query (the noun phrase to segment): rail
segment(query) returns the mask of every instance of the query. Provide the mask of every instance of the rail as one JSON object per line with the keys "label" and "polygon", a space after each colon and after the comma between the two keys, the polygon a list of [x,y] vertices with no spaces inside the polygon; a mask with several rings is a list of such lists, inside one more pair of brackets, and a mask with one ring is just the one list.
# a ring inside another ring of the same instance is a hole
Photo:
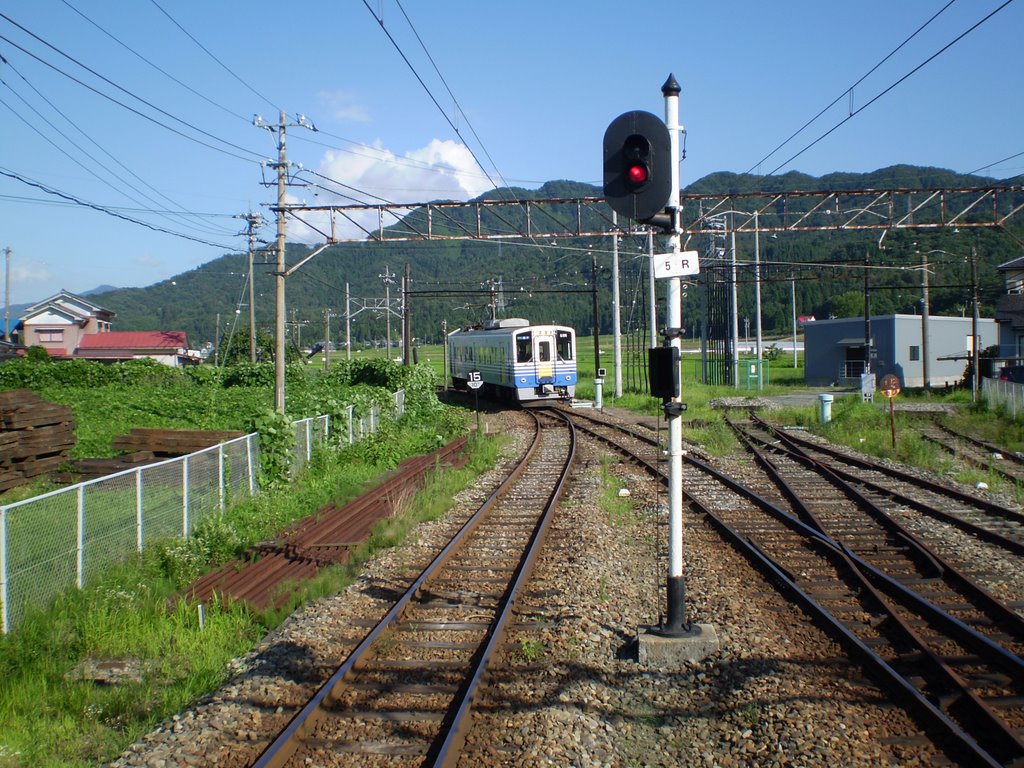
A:
{"label": "rail", "polygon": [[[89,581],[153,542],[176,538],[187,539],[200,523],[224,513],[236,500],[256,494],[260,452],[256,432],[197,452],[75,484],[42,495],[0,506],[0,629],[5,635],[18,625],[29,609],[44,607],[70,586],[81,588]],[[294,475],[310,461],[315,446],[327,440],[333,431],[329,417],[325,415],[293,421],[294,439],[290,468]],[[356,416],[354,406],[348,406],[342,425],[335,425],[350,446],[378,428],[381,410],[375,404],[366,416]],[[405,413],[405,393],[401,390],[393,395],[395,418]]]}

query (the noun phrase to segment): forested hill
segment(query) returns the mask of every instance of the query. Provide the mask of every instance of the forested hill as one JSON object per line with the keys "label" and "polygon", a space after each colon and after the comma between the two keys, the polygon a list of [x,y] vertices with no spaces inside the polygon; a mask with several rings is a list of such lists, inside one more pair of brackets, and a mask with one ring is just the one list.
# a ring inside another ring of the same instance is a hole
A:
{"label": "forested hill", "polygon": [[[345,244],[331,247],[298,270],[287,282],[288,329],[303,344],[323,337],[326,310],[332,339],[344,341],[345,285],[350,285],[353,339],[361,342],[386,337],[385,318],[373,308],[383,306],[385,272],[397,275],[389,290],[396,309],[406,263],[411,269],[413,336],[422,339],[440,339],[443,320],[449,329],[488,317],[492,301],[502,316],[522,316],[537,322],[567,322],[589,334],[592,314],[592,261],[596,258],[602,332],[610,331],[611,242],[591,239],[546,241],[540,236],[530,243],[467,240]],[[872,258],[872,314],[916,311],[920,297],[920,252],[945,251],[931,256],[931,305],[933,314],[969,314],[970,281],[967,254],[977,248],[984,315],[989,315],[1002,286],[995,266],[1023,254],[1024,228],[1016,223],[1009,233],[986,230],[969,233],[892,231],[886,239],[886,252]],[[763,320],[766,333],[785,333],[790,329],[791,291],[795,290],[797,313],[822,317],[859,315],[863,309],[863,261],[866,251],[877,249],[878,234],[824,232],[761,238]],[[219,315],[221,333],[247,334],[246,254],[230,254],[147,288],[127,288],[94,294],[90,299],[116,312],[114,330],[186,330],[193,347],[214,339]],[[770,177],[717,172],[686,186],[683,192],[711,194],[769,191],[969,187],[994,183],[992,179],[934,168],[895,166],[864,174],[834,173],[818,178],[794,172]],[[624,237],[620,243],[623,320],[625,330],[644,322],[647,291],[643,284],[645,241]],[[491,191],[479,199],[560,199],[603,196],[600,187],[572,181],[550,181],[538,189],[511,188]],[[274,301],[273,254],[260,254],[255,271],[257,327],[272,331]],[[740,269],[740,317],[753,317],[753,271]],[[433,223],[434,233],[476,226],[474,211],[464,211]],[[575,207],[532,218],[534,231],[544,231],[576,217]],[[502,208],[498,215],[485,214],[487,228],[508,231],[513,221],[525,215],[519,208]],[[700,304],[693,290],[684,305],[684,322],[689,333],[696,327]],[[607,211],[584,212],[583,230],[607,229]],[[754,249],[751,235],[737,237],[738,259],[748,262]],[[288,243],[288,264],[293,264],[310,250],[305,246]],[[423,227],[415,213],[394,230]],[[400,319],[392,317],[392,339],[400,337]],[[705,252],[711,243],[693,242],[688,246]]]}

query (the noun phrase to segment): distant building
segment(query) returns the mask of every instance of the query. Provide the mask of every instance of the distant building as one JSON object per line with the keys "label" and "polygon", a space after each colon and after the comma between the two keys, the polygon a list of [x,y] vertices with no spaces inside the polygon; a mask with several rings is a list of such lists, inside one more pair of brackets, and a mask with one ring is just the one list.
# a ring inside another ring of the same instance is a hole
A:
{"label": "distant building", "polygon": [[85,335],[108,332],[115,313],[65,290],[27,308],[21,317],[22,333],[21,343],[25,346],[42,346],[53,357],[70,357]]}
{"label": "distant building", "polygon": [[1024,256],[999,265],[998,270],[1003,273],[1007,292],[999,297],[996,304],[995,319],[998,324],[998,359],[1009,365],[1024,364]]}
{"label": "distant building", "polygon": [[199,350],[189,350],[186,333],[182,331],[141,331],[119,332],[108,331],[103,333],[90,334],[83,337],[74,355],[75,358],[111,362],[143,358],[151,358],[160,363],[174,367],[182,367],[199,364],[202,360]]}
{"label": "distant building", "polygon": [[[865,320],[861,317],[820,320],[805,324],[805,383],[814,386],[830,385],[858,386],[866,365]],[[915,315],[871,316],[870,329],[873,355],[869,370],[878,377],[891,373],[896,374],[904,388],[921,388],[924,384],[922,353],[922,317]],[[972,346],[972,318],[930,316],[928,322],[929,379],[931,387],[941,387],[961,382]],[[978,325],[979,346],[982,350],[996,343],[997,331],[995,320],[980,319]]]}

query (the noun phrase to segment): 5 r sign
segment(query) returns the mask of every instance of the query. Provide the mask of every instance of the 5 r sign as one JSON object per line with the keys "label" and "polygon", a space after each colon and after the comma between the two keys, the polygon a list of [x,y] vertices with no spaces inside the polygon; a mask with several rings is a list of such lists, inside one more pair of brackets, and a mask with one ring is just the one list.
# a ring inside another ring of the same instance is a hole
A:
{"label": "5 r sign", "polygon": [[678,253],[653,254],[653,265],[655,278],[660,279],[687,276],[699,274],[699,256],[697,251],[686,251]]}

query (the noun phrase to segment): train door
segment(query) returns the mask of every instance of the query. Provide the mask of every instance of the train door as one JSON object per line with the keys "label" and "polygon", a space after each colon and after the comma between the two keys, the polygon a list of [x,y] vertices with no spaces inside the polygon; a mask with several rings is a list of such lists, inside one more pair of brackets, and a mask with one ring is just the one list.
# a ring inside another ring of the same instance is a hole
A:
{"label": "train door", "polygon": [[554,353],[552,337],[548,334],[541,335],[538,333],[536,341],[536,354],[538,383],[552,383],[554,374],[553,367]]}

